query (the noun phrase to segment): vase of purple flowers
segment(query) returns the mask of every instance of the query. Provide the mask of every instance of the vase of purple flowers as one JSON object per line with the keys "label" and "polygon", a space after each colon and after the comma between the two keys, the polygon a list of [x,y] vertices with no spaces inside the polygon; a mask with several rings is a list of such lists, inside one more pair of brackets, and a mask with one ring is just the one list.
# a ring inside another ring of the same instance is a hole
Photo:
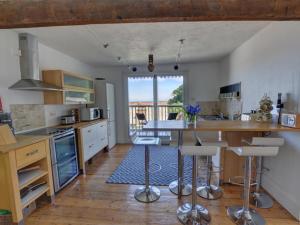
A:
{"label": "vase of purple flowers", "polygon": [[197,119],[197,115],[200,113],[201,109],[199,104],[194,106],[192,105],[188,105],[184,107],[185,116],[187,120],[188,124],[194,124],[195,127],[196,125]]}

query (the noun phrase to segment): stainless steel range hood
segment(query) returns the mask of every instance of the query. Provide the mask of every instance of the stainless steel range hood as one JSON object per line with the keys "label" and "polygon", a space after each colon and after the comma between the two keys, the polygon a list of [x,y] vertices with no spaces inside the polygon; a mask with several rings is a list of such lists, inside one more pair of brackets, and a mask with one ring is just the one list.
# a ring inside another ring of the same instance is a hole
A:
{"label": "stainless steel range hood", "polygon": [[20,61],[21,80],[20,80],[10,87],[10,89],[19,90],[44,91],[63,91],[60,87],[50,84],[44,82],[39,79],[39,63],[38,46],[38,42],[35,36],[25,33],[21,33],[23,34],[19,34],[19,47],[21,52]]}

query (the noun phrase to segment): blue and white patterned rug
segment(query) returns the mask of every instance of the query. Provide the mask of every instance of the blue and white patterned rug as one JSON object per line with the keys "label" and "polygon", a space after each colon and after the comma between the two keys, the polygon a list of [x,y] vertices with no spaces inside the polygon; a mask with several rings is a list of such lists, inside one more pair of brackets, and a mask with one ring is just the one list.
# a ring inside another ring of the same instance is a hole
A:
{"label": "blue and white patterned rug", "polygon": [[[172,181],[177,180],[178,173],[177,171],[178,161],[177,157],[178,153],[176,148],[167,146],[154,146],[150,148],[150,185],[163,186],[168,186]],[[129,184],[144,185],[144,146],[134,146],[128,153],[121,163],[113,173],[107,180],[106,183],[123,184]],[[184,160],[184,183],[191,183],[192,169],[192,158],[187,156],[186,156]]]}

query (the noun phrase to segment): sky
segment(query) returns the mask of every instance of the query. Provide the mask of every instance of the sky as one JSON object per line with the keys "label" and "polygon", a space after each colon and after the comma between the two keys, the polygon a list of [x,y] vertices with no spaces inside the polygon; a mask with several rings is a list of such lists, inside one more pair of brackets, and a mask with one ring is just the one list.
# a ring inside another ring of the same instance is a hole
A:
{"label": "sky", "polygon": [[[153,79],[151,78],[134,78],[136,79],[129,78],[128,81],[129,102],[144,101],[152,101],[153,99]],[[183,83],[183,78],[181,77],[158,77],[158,100],[161,101],[166,101],[171,98],[173,90],[174,90],[178,87]]]}

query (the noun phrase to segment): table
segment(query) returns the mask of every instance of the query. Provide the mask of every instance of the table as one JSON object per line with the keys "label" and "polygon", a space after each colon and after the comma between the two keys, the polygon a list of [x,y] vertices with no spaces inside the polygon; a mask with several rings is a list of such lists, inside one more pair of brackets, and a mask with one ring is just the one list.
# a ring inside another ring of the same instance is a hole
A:
{"label": "table", "polygon": [[183,161],[181,156],[180,149],[183,143],[183,131],[207,131],[240,132],[248,132],[252,131],[257,132],[300,132],[300,129],[285,127],[277,124],[271,123],[263,123],[252,121],[242,121],[234,120],[236,121],[228,120],[215,120],[211,121],[205,120],[197,122],[196,126],[187,124],[186,121],[180,120],[174,120],[156,121],[152,120],[143,126],[143,130],[148,131],[178,131],[178,181],[172,182],[169,187],[172,192],[175,193],[177,192],[173,189],[177,189],[178,194],[178,198],[181,198],[183,191],[188,191],[188,187],[184,185],[181,179],[183,171]]}

